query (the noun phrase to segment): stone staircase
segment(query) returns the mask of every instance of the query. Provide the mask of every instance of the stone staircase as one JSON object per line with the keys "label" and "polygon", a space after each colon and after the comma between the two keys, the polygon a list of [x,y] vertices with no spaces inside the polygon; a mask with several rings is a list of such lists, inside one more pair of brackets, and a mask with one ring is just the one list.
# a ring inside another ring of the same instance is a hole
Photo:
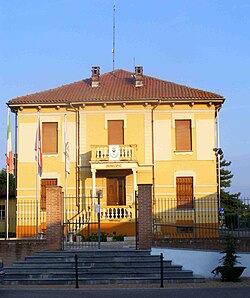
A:
{"label": "stone staircase", "polygon": [[[10,267],[5,267],[5,273],[4,284],[7,285],[72,285],[76,284],[76,254],[78,262],[78,281],[79,285],[109,284],[146,284],[158,283],[160,286],[161,276],[160,256],[150,255],[150,251],[128,250],[118,250],[114,251],[108,250],[97,250],[95,251],[70,251],[48,252],[41,252],[34,256],[25,257],[25,261],[17,261]],[[203,282],[204,278],[200,276],[194,276],[192,270],[183,270],[181,265],[173,265],[170,260],[163,260],[163,271],[164,283],[183,282]]]}

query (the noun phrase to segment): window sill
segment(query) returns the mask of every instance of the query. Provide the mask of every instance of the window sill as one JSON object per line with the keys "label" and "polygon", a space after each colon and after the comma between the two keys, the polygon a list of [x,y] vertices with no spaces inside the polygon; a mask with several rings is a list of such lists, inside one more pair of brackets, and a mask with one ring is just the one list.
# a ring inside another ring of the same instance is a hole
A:
{"label": "window sill", "polygon": [[58,157],[58,153],[43,153],[43,157]]}
{"label": "window sill", "polygon": [[193,151],[174,151],[174,154],[177,155],[193,155]]}

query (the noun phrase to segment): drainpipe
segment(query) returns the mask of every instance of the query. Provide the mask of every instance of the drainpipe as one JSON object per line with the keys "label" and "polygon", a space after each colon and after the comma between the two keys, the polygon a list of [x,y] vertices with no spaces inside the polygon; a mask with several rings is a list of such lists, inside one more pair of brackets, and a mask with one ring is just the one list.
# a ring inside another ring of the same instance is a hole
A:
{"label": "drainpipe", "polygon": [[217,165],[218,169],[217,170],[217,178],[218,186],[217,184],[218,202],[218,207],[220,210],[221,204],[221,192],[220,187],[221,189],[220,172],[220,159],[222,151],[220,147],[220,136],[219,115],[219,111],[221,107],[222,106],[216,106],[215,114],[216,122],[216,128],[217,140],[216,149]]}
{"label": "drainpipe", "polygon": [[80,161],[80,157],[79,152],[80,152],[79,148],[80,144],[79,139],[80,138],[79,133],[80,128],[79,115],[79,105],[78,108],[74,107],[72,103],[69,103],[70,107],[75,111],[76,115],[76,167],[75,171],[76,175],[76,205],[78,208],[78,213],[80,208],[79,195],[80,175],[79,174]]}
{"label": "drainpipe", "polygon": [[153,207],[155,204],[155,195],[156,191],[155,182],[155,175],[156,177],[155,170],[155,148],[154,143],[155,139],[154,132],[154,110],[161,104],[161,100],[159,100],[157,104],[152,108],[151,113],[151,123],[152,141],[152,178],[153,196]]}
{"label": "drainpipe", "polygon": [[15,166],[14,170],[15,178],[15,197],[17,197],[17,168],[18,162],[17,145],[17,137],[18,133],[17,135],[18,127],[18,110],[13,111],[15,112]]}
{"label": "drainpipe", "polygon": [[76,112],[76,120],[77,136],[76,143],[77,141],[76,148],[77,161],[76,174],[76,202],[78,209],[78,213],[80,210],[79,211],[80,206],[79,193],[80,180],[79,169],[80,171],[79,165],[80,167],[80,153],[79,155],[80,149],[80,133],[79,135],[80,130],[79,111],[79,106]]}

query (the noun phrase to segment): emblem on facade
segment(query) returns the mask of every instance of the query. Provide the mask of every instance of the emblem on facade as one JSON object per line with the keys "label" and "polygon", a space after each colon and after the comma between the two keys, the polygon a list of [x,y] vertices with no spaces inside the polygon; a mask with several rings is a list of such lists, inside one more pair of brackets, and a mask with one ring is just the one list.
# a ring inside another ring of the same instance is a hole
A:
{"label": "emblem on facade", "polygon": [[110,145],[109,148],[109,160],[119,160],[119,145]]}

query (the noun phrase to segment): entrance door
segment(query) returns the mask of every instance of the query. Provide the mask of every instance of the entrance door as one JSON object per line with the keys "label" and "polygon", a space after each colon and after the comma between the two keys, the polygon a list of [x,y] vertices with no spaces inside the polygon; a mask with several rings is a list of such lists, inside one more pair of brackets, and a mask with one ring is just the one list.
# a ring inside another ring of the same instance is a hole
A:
{"label": "entrance door", "polygon": [[113,205],[126,205],[125,185],[125,177],[114,177],[110,178],[107,178],[107,204],[108,206]]}
{"label": "entrance door", "polygon": [[41,210],[45,211],[46,209],[46,188],[48,185],[52,185],[56,186],[57,184],[57,179],[41,179]]}

